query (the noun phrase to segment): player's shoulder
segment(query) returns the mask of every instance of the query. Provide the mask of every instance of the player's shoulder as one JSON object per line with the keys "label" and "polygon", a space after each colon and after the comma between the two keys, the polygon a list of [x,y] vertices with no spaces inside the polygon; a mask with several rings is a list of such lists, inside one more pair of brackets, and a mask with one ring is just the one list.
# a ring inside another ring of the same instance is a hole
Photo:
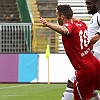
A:
{"label": "player's shoulder", "polygon": [[97,12],[93,15],[96,16],[100,16],[100,13],[98,12]]}
{"label": "player's shoulder", "polygon": [[64,24],[66,26],[71,26],[76,27],[77,26],[81,27],[82,26],[86,26],[87,28],[87,26],[83,21],[79,20],[73,20],[69,22]]}
{"label": "player's shoulder", "polygon": [[86,23],[80,20],[76,21],[74,21],[72,22],[76,25],[75,26],[83,27],[81,26],[86,26],[87,27]]}
{"label": "player's shoulder", "polygon": [[95,13],[92,17],[92,19],[95,19],[100,18],[100,13],[99,12]]}

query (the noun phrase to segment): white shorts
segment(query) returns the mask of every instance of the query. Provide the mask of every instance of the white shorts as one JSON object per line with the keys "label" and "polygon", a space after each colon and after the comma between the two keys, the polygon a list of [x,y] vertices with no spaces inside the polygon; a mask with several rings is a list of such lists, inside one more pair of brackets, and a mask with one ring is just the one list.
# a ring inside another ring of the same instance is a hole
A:
{"label": "white shorts", "polygon": [[69,76],[68,80],[69,80],[73,83],[74,83],[75,75],[75,69],[74,72]]}
{"label": "white shorts", "polygon": [[100,59],[100,53],[94,51],[93,54],[99,61]]}

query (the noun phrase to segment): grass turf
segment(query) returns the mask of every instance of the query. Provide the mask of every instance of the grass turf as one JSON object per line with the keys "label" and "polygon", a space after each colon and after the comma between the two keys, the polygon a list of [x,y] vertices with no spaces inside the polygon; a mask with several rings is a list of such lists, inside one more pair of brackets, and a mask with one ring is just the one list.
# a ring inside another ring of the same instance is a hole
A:
{"label": "grass turf", "polygon": [[65,90],[66,84],[0,84],[0,100],[60,100],[63,92]]}
{"label": "grass turf", "polygon": [[61,100],[62,93],[64,92],[66,85],[67,84],[0,84],[0,100]]}

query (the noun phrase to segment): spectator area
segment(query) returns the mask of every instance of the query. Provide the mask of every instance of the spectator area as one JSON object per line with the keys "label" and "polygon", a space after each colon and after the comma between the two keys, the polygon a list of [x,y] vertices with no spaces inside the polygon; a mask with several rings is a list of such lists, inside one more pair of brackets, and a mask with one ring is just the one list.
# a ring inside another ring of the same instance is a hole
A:
{"label": "spectator area", "polygon": [[46,46],[48,43],[50,46],[50,51],[53,53],[65,53],[62,42],[61,37],[61,35],[57,34],[55,34],[55,32],[50,30],[50,29],[47,28],[42,26],[42,25],[39,21],[39,17],[41,16],[48,20],[49,21],[57,24],[55,13],[55,9],[57,5],[64,4],[69,4],[72,8],[74,13],[74,17],[78,18],[82,20],[88,25],[89,21],[91,17],[92,16],[87,13],[86,3],[85,5],[85,0],[33,0],[35,1],[31,0],[27,0],[29,1],[29,3],[31,10],[33,18],[33,27],[34,31],[33,35],[32,50],[34,52],[45,52]]}

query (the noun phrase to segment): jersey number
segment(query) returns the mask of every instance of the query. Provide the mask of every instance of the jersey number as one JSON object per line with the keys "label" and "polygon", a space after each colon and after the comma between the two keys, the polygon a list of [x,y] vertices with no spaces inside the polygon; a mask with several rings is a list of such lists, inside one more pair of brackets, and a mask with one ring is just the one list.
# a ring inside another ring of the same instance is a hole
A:
{"label": "jersey number", "polygon": [[88,45],[88,38],[86,29],[83,33],[82,29],[79,33],[80,39],[80,46],[82,50],[84,46],[87,47]]}

